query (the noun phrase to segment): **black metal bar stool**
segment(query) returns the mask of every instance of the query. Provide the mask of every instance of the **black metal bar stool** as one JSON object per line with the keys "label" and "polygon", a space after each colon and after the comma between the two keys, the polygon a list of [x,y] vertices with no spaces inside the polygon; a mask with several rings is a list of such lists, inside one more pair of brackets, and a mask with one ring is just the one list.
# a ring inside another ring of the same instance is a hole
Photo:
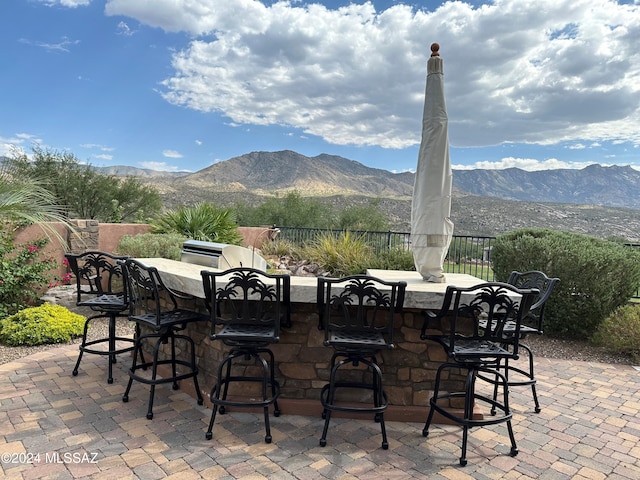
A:
{"label": "black metal bar stool", "polygon": [[[217,383],[211,388],[210,399],[213,405],[206,438],[210,440],[217,412],[224,415],[227,407],[262,408],[264,413],[265,443],[272,443],[269,419],[269,407],[273,404],[274,416],[279,416],[278,398],[281,388],[275,377],[275,361],[273,353],[268,347],[279,341],[280,326],[290,325],[290,305],[289,300],[290,280],[288,275],[272,275],[256,269],[240,267],[220,272],[201,271],[207,306],[210,310],[211,326],[210,339],[221,341],[230,348],[224,355],[218,369]],[[239,392],[230,386],[241,384],[257,384],[258,388],[248,396],[246,390]]]}
{"label": "black metal bar stool", "polygon": [[[68,264],[76,279],[77,294],[76,305],[90,308],[97,313],[88,317],[84,325],[82,340],[79,346],[79,353],[76,364],[72,372],[73,376],[77,376],[79,367],[84,353],[108,356],[108,375],[107,380],[109,384],[113,383],[112,364],[116,362],[116,355],[133,351],[135,339],[117,335],[117,317],[127,318],[128,305],[126,291],[123,276],[122,267],[117,262],[126,258],[99,251],[88,251],[80,254],[65,254]],[[103,338],[88,339],[88,333],[92,323],[105,318],[108,322],[108,336]]]}
{"label": "black metal bar stool", "polygon": [[[467,465],[466,457],[468,434],[470,428],[506,422],[511,445],[510,455],[515,456],[518,452],[511,422],[512,414],[509,404],[509,390],[506,376],[495,367],[501,359],[518,359],[519,334],[522,320],[527,314],[539,292],[535,289],[519,289],[506,283],[490,282],[466,288],[448,286],[440,312],[427,311],[420,338],[436,341],[443,347],[449,360],[437,369],[433,395],[430,401],[430,409],[423,431],[423,436],[427,436],[435,411],[463,427],[462,452],[459,465]],[[443,376],[450,383],[451,374],[460,371],[467,371],[463,390],[441,392]],[[501,402],[476,390],[477,380],[484,380],[491,385],[502,387],[503,393]],[[474,418],[474,406],[481,404],[489,405],[493,411],[500,410],[501,414],[497,416]],[[439,329],[444,323],[450,323],[449,333],[441,335],[431,335],[426,332],[433,327],[432,321],[438,322],[435,328]],[[464,399],[464,408],[461,414],[451,408],[451,400]],[[502,333],[506,321],[513,324],[514,334],[506,339]]]}
{"label": "black metal bar stool", "polygon": [[[318,278],[317,299],[319,318],[319,328],[324,330],[324,344],[334,348],[335,352],[331,357],[329,382],[321,389],[321,401],[323,409],[324,426],[319,446],[325,446],[332,411],[365,414],[374,414],[374,420],[380,423],[382,436],[382,448],[387,450],[388,444],[384,419],[384,412],[388,405],[387,398],[383,388],[382,371],[375,356],[381,351],[393,348],[393,327],[395,315],[401,313],[405,294],[406,282],[389,282],[366,275],[357,275],[340,278]],[[338,391],[354,388],[372,390],[371,406],[353,406],[339,400]],[[351,378],[340,377],[340,369],[345,366],[359,367],[362,363],[366,367],[359,378],[350,377],[355,372],[343,368],[342,372]]]}
{"label": "black metal bar stool", "polygon": [[[153,419],[153,405],[156,385],[171,383],[174,390],[179,388],[178,381],[189,378],[193,378],[198,405],[204,404],[197,379],[198,371],[195,354],[195,344],[191,337],[182,333],[191,323],[209,320],[206,315],[179,307],[177,299],[194,300],[192,296],[186,296],[168,288],[163,282],[157,269],[132,259],[127,259],[123,264],[128,285],[130,310],[129,319],[141,327],[136,339],[132,365],[129,371],[129,381],[123,396],[123,402],[128,402],[130,390],[134,380],[151,386],[146,419]],[[153,348],[153,358],[149,361],[137,361],[138,353],[142,353],[145,344],[150,344]],[[176,340],[183,340],[189,351],[187,359],[176,357]],[[158,367],[165,365],[171,366],[171,375],[164,377],[158,377]],[[160,349],[163,344],[170,344],[171,351],[168,358],[160,358]],[[150,375],[138,371],[151,368]]]}

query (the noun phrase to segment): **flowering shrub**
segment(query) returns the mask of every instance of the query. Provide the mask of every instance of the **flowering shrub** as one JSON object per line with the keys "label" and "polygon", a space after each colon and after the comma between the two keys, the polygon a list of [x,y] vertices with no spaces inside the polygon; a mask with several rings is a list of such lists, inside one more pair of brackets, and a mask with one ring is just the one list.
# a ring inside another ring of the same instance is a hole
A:
{"label": "flowering shrub", "polygon": [[0,320],[0,342],[13,346],[22,345],[30,346],[51,343],[57,343],[69,341],[72,337],[82,335],[86,317],[72,312],[63,306],[46,303],[40,306],[23,309],[16,313]]}
{"label": "flowering shrub", "polygon": [[[67,272],[60,277],[55,279],[48,284],[49,288],[53,288],[62,285],[70,285],[73,281],[73,275],[71,272]],[[63,266],[69,268],[69,260],[65,257],[62,261]]]}
{"label": "flowering shrub", "polygon": [[0,232],[0,319],[12,314],[29,305],[33,305],[39,297],[39,291],[48,286],[51,278],[48,272],[56,267],[56,261],[52,258],[42,258],[41,250],[47,243],[48,239],[40,239],[25,245],[15,245],[11,234],[4,232]]}

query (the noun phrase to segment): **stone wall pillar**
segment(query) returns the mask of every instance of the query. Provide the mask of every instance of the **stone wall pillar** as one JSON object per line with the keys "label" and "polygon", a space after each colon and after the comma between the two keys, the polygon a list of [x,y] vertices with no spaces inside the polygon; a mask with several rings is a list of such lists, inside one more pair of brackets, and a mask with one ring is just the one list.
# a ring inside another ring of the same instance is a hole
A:
{"label": "stone wall pillar", "polygon": [[75,219],[68,221],[76,231],[68,230],[68,236],[67,240],[70,253],[78,254],[90,250],[99,250],[99,224],[98,220],[86,220]]}

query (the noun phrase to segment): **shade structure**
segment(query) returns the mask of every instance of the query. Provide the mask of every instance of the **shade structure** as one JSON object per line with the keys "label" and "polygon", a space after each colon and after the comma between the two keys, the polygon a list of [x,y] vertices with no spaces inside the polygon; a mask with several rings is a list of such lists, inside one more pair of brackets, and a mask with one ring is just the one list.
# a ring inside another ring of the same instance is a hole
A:
{"label": "shade structure", "polygon": [[423,115],[422,136],[416,171],[412,202],[411,221],[411,245],[416,269],[427,282],[445,282],[443,264],[452,238],[454,225],[450,218],[452,185],[452,174],[449,155],[448,120],[444,95],[443,62],[439,55],[439,45],[435,43],[431,45],[431,56],[428,62],[424,110]]}

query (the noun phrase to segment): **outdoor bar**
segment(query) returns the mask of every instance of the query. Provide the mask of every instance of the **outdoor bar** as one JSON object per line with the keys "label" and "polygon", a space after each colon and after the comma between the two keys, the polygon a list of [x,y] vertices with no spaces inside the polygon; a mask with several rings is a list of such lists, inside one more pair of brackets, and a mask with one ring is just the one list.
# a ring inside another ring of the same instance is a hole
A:
{"label": "outdoor bar", "polygon": [[[425,421],[437,367],[447,359],[440,345],[420,339],[420,329],[423,323],[424,309],[440,309],[447,285],[466,287],[481,283],[482,279],[466,274],[447,274],[445,283],[427,283],[417,271],[368,270],[367,274],[389,281],[405,281],[407,285],[403,311],[395,320],[394,337],[395,348],[382,353],[379,359],[383,372],[385,389],[389,402],[389,408],[384,416],[390,420]],[[313,277],[301,277],[291,276],[291,327],[281,329],[279,342],[271,347],[275,356],[276,372],[281,388],[280,402],[282,413],[312,415],[321,414],[320,391],[329,379],[329,365],[332,349],[323,345],[323,333],[318,329],[317,298],[317,279]],[[197,297],[197,308],[205,310],[201,271],[215,269],[189,263],[159,258],[138,259],[147,265],[156,267],[167,287]],[[206,402],[210,388],[214,384],[218,366],[223,356],[221,342],[210,342],[208,322],[188,326],[188,333],[195,341],[200,384]],[[183,382],[185,390],[190,388],[190,382]],[[348,399],[357,403],[359,398]]]}

